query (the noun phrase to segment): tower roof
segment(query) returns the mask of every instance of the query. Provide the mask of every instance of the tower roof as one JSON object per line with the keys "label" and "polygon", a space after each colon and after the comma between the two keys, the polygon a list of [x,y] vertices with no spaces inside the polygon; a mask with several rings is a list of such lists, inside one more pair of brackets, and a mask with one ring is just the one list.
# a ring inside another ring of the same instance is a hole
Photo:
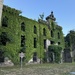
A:
{"label": "tower roof", "polygon": [[55,18],[53,12],[52,10],[50,15],[46,17],[46,20],[51,19],[54,21],[57,19]]}

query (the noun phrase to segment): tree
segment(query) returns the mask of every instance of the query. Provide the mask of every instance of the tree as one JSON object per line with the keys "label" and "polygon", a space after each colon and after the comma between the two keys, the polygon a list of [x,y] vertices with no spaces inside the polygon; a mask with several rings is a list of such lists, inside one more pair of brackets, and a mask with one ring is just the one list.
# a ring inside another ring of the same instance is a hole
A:
{"label": "tree", "polygon": [[40,14],[42,15],[39,15],[41,20],[43,20],[44,16],[44,13]]}
{"label": "tree", "polygon": [[65,40],[65,44],[66,48],[72,48],[72,50],[75,50],[75,31],[74,30],[70,30],[70,32],[66,35]]}
{"label": "tree", "polygon": [[74,61],[75,57],[75,31],[74,30],[70,30],[70,32],[66,35],[65,40],[65,49],[71,50],[70,51],[71,57],[72,59],[72,63]]}

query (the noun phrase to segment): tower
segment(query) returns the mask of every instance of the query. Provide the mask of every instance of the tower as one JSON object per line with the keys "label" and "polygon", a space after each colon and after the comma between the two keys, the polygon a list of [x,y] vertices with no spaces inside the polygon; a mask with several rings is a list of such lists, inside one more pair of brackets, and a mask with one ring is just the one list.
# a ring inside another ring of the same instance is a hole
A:
{"label": "tower", "polygon": [[2,12],[3,4],[3,0],[0,0],[0,27],[1,25],[1,20]]}

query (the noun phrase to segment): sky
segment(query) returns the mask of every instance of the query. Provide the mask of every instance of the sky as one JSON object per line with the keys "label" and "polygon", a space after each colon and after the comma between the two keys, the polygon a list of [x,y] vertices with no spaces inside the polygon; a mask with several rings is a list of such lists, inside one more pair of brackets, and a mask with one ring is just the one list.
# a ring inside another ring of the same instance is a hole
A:
{"label": "sky", "polygon": [[64,36],[68,34],[70,30],[75,30],[75,0],[4,0],[3,4],[11,7],[22,11],[22,15],[29,18],[34,20],[34,19],[38,20],[40,14],[44,13],[44,20],[49,14],[50,16],[50,14],[52,10],[56,19],[56,21],[58,24],[58,25],[62,26],[63,30]]}

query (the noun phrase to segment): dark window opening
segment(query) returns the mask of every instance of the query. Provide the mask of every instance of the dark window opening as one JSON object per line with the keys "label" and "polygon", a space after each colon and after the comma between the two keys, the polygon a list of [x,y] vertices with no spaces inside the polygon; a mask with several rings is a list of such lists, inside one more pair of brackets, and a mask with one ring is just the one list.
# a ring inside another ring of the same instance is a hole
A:
{"label": "dark window opening", "polygon": [[33,62],[37,62],[37,52],[34,52],[33,55]]}
{"label": "dark window opening", "polygon": [[46,49],[46,40],[44,40],[44,49]]}
{"label": "dark window opening", "polygon": [[7,27],[8,25],[8,18],[5,16],[2,20],[2,27]]}
{"label": "dark window opening", "polygon": [[6,32],[2,32],[2,34],[0,36],[0,45],[2,45],[6,46],[7,41],[8,41]]}
{"label": "dark window opening", "polygon": [[54,44],[54,41],[51,41],[51,44]]}
{"label": "dark window opening", "polygon": [[37,29],[35,25],[34,28],[34,33],[37,34]]}
{"label": "dark window opening", "polygon": [[25,36],[21,36],[21,47],[24,47],[25,45]]}
{"label": "dark window opening", "polygon": [[49,56],[49,62],[53,63],[54,62],[54,58],[55,56],[53,52],[51,52]]}
{"label": "dark window opening", "polygon": [[43,35],[46,36],[46,29],[44,27],[43,31]]}
{"label": "dark window opening", "polygon": [[58,39],[60,39],[60,34],[58,32]]}
{"label": "dark window opening", "polygon": [[51,29],[51,37],[54,37],[53,31]]}
{"label": "dark window opening", "polygon": [[60,42],[58,42],[58,45],[60,45]]}
{"label": "dark window opening", "polygon": [[21,30],[24,31],[25,31],[25,26],[24,22],[22,23],[21,24]]}
{"label": "dark window opening", "polygon": [[38,39],[34,38],[34,48],[38,47],[37,46],[37,40]]}
{"label": "dark window opening", "polygon": [[4,51],[0,49],[0,63],[4,62]]}

